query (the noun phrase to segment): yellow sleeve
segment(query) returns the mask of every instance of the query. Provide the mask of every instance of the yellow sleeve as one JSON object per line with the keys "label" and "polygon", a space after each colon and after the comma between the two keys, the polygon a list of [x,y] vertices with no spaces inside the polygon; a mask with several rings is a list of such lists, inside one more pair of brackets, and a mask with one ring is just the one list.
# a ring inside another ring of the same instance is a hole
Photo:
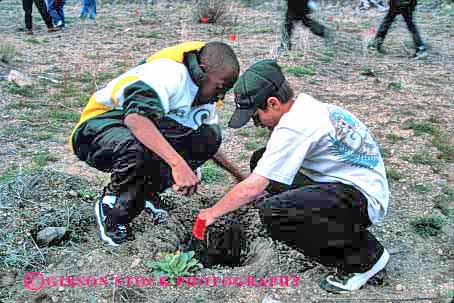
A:
{"label": "yellow sleeve", "polygon": [[161,58],[165,58],[174,60],[174,61],[182,63],[183,61],[183,56],[185,52],[201,49],[206,43],[199,41],[189,41],[191,42],[186,42],[173,46],[165,48],[152,55],[146,59],[147,63],[153,60]]}

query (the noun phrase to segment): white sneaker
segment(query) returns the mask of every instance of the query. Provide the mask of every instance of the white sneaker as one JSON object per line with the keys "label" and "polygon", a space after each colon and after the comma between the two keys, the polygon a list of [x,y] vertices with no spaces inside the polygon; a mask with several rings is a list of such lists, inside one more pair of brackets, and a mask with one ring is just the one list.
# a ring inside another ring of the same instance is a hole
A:
{"label": "white sneaker", "polygon": [[325,277],[320,283],[320,287],[325,290],[329,292],[341,294],[344,293],[348,293],[359,289],[367,283],[369,279],[370,279],[383,270],[387,264],[389,260],[390,256],[387,250],[385,248],[382,255],[379,259],[372,267],[371,269],[363,273],[359,273],[341,274],[342,273],[331,274]]}
{"label": "white sneaker", "polygon": [[198,168],[194,171],[198,179],[198,183],[200,183],[202,180],[202,171],[200,166],[199,168]]}
{"label": "white sneaker", "polygon": [[153,216],[153,221],[154,219],[155,224],[166,224],[169,219],[169,214],[166,210],[155,207],[155,206],[152,201],[145,201],[145,210],[149,215]]}
{"label": "white sneaker", "polygon": [[112,195],[104,195],[95,203],[94,212],[95,217],[97,225],[98,232],[100,239],[110,245],[115,247],[126,241],[134,240],[134,237],[130,228],[129,224],[112,224],[112,216],[109,211],[114,208],[116,203],[117,197]]}

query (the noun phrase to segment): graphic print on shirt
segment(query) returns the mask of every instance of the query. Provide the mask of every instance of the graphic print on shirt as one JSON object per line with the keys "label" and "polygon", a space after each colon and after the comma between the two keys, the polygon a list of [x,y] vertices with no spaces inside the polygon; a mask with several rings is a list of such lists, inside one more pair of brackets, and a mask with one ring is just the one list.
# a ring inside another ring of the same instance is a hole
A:
{"label": "graphic print on shirt", "polygon": [[345,161],[355,166],[369,168],[373,168],[377,166],[379,162],[379,152],[378,145],[370,134],[366,126],[348,112],[338,107],[330,106],[328,109],[330,113],[330,120],[335,130],[335,136],[329,135],[329,140],[332,145],[330,148],[334,155],[340,157]]}
{"label": "graphic print on shirt", "polygon": [[204,108],[200,108],[202,109],[198,109],[192,112],[191,113],[192,119],[195,124],[199,127],[207,120],[208,120],[211,114],[211,113],[208,109]]}

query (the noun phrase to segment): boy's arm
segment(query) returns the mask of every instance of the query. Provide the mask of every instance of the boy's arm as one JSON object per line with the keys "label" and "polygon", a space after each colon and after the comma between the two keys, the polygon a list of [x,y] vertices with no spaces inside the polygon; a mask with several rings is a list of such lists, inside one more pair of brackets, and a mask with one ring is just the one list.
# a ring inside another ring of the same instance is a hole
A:
{"label": "boy's arm", "polygon": [[201,209],[198,216],[199,219],[206,220],[206,226],[211,225],[217,218],[235,210],[248,203],[263,194],[264,191],[269,183],[268,179],[259,175],[252,173],[248,178],[233,187],[221,200],[211,207],[206,209]]}
{"label": "boy's arm", "polygon": [[167,141],[153,122],[149,119],[136,113],[128,114],[124,120],[126,125],[140,142],[163,159],[172,169],[172,173],[175,183],[173,189],[181,192],[185,195],[192,195],[197,189],[198,180],[193,171],[186,162]]}
{"label": "boy's arm", "polygon": [[161,99],[154,89],[142,81],[138,81],[125,88],[124,93],[125,98],[123,106],[125,113],[124,123],[131,131],[136,138],[148,149],[155,153],[165,161],[172,168],[172,176],[175,182],[173,189],[180,192],[185,195],[191,195],[196,191],[198,180],[195,174],[183,158],[178,154],[161,133],[153,122],[154,119],[159,119],[165,115],[166,111],[162,103],[167,101]]}
{"label": "boy's arm", "polygon": [[232,175],[235,177],[238,182],[240,182],[247,178],[247,176],[241,172],[241,171],[238,166],[237,166],[227,159],[225,155],[220,151],[218,151],[213,157],[213,161],[219,166],[226,170]]}

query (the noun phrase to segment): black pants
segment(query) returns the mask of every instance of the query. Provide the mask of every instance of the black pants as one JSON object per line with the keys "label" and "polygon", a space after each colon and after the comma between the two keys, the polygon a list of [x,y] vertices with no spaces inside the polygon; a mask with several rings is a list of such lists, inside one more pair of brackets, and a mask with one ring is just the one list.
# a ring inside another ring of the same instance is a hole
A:
{"label": "black pants", "polygon": [[378,47],[381,47],[387,34],[389,29],[397,15],[401,14],[404,19],[411,34],[416,48],[418,50],[424,50],[425,47],[418,29],[413,20],[413,13],[416,7],[412,5],[404,6],[396,6],[391,0],[390,4],[390,8],[387,14],[380,25],[377,31],[376,38],[377,44],[378,42]]}
{"label": "black pants", "polygon": [[25,15],[25,24],[27,29],[30,30],[33,28],[32,25],[32,10],[33,2],[34,2],[47,27],[49,28],[53,27],[52,20],[50,16],[47,11],[46,5],[44,0],[22,0],[23,8]]}
{"label": "black pants", "polygon": [[[346,273],[367,271],[382,255],[384,248],[378,241],[367,229],[371,224],[367,211],[367,200],[360,192],[351,186],[340,183],[315,183],[300,173],[292,186],[279,185],[272,181],[268,190],[276,194],[264,200],[260,205],[262,221],[273,239],[279,240],[302,251],[305,255],[313,258],[322,264],[328,266],[335,266]],[[253,170],[265,149],[260,149],[255,152],[251,160],[251,167]]]}
{"label": "black pants", "polygon": [[[152,199],[157,194],[168,188],[174,183],[170,168],[167,163],[137,140],[126,126],[119,126],[111,127],[95,135],[92,129],[96,128],[96,121],[89,121],[79,127],[78,136],[73,140],[76,154],[82,161],[99,170],[111,173],[111,181],[107,187],[107,191],[118,195],[120,204],[117,215],[113,219],[114,223],[128,223],[144,209],[145,200]],[[199,167],[216,153],[221,143],[221,132],[218,125],[204,125],[194,131],[181,125],[170,119],[163,119],[154,122],[167,140],[173,147],[187,162],[193,170]],[[92,123],[94,128],[90,128]]]}
{"label": "black pants", "polygon": [[308,0],[288,0],[284,23],[282,31],[281,46],[287,49],[291,50],[291,37],[295,22],[300,21],[307,27],[317,36],[324,37],[326,29],[323,25],[314,20],[309,17],[310,10],[307,6]]}

